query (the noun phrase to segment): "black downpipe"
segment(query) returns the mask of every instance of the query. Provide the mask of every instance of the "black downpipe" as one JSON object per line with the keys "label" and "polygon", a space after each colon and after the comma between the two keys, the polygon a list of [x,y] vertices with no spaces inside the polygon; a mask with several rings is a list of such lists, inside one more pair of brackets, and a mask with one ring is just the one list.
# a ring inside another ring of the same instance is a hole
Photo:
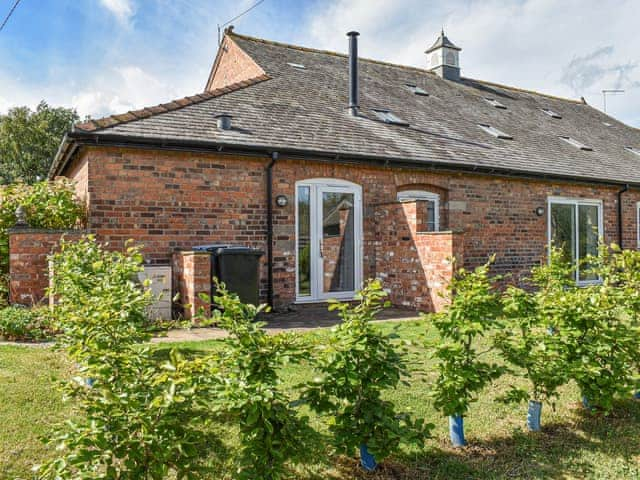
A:
{"label": "black downpipe", "polygon": [[267,302],[269,306],[273,308],[273,299],[274,295],[273,288],[273,171],[272,171],[278,157],[278,152],[272,152],[271,156],[271,160],[266,169],[267,212]]}
{"label": "black downpipe", "polygon": [[358,94],[358,40],[359,32],[351,31],[346,34],[349,38],[349,109],[352,116],[357,116],[359,107]]}
{"label": "black downpipe", "polygon": [[629,185],[625,185],[617,194],[617,212],[618,240],[618,244],[621,249],[623,248],[623,215],[622,198],[622,194],[629,190]]}

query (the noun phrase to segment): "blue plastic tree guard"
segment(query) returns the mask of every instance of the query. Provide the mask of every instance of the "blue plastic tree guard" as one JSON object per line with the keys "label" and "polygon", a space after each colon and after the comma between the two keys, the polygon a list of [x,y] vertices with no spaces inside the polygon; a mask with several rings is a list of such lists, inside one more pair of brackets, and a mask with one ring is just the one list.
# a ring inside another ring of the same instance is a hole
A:
{"label": "blue plastic tree guard", "polygon": [[541,415],[542,403],[538,401],[530,400],[528,406],[527,422],[527,426],[530,431],[538,432],[541,428]]}
{"label": "blue plastic tree guard", "polygon": [[636,400],[640,400],[640,391],[637,391],[634,395],[634,397]]}
{"label": "blue plastic tree guard", "polygon": [[584,395],[582,397],[582,404],[585,409],[590,410],[594,410],[594,407],[588,398]]}
{"label": "blue plastic tree guard", "polygon": [[462,447],[466,445],[466,441],[464,435],[464,424],[463,417],[460,415],[449,416],[449,424],[450,438],[452,443],[454,447]]}
{"label": "blue plastic tree guard", "polygon": [[360,464],[366,471],[370,472],[374,471],[377,467],[377,463],[374,457],[368,450],[367,446],[363,443],[360,447]]}

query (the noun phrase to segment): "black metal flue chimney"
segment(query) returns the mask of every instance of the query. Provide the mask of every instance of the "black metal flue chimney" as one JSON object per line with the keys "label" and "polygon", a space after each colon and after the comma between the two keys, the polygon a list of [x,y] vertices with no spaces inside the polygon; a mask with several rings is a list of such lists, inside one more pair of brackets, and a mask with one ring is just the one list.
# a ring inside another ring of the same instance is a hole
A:
{"label": "black metal flue chimney", "polygon": [[351,31],[346,34],[349,38],[349,109],[352,115],[357,116],[359,106],[358,99],[358,39],[359,33],[355,31]]}

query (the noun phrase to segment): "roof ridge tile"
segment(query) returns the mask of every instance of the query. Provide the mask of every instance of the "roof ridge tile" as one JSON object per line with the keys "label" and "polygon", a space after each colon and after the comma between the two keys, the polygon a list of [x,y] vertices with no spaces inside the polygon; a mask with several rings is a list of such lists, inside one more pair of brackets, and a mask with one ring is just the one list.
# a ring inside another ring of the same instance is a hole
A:
{"label": "roof ridge tile", "polygon": [[107,128],[164,113],[172,111],[205,101],[215,97],[236,91],[261,82],[270,79],[268,75],[264,74],[257,77],[239,82],[208,92],[203,92],[173,100],[169,102],[148,107],[119,114],[114,114],[104,117],[96,119],[91,119],[74,124],[73,129],[87,132],[91,132]]}
{"label": "roof ridge tile", "polygon": [[[299,51],[324,54],[341,57],[348,58],[348,55],[333,51],[302,46],[249,36],[232,31],[225,34],[230,36],[250,41],[281,47],[294,49]],[[533,90],[524,89],[488,81],[480,80],[467,77],[462,77],[464,79],[488,85],[520,92],[532,94],[573,103],[583,103],[582,100],[567,98],[544,93]],[[358,60],[380,65],[400,68],[408,70],[421,72],[434,75],[434,73],[426,69],[417,67],[361,57]]]}

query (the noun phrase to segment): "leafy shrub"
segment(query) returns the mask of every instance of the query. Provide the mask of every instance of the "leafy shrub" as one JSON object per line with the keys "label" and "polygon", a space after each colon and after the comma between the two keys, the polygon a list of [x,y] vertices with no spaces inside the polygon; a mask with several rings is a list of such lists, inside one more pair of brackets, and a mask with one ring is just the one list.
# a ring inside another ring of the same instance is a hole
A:
{"label": "leafy shrub", "polygon": [[220,327],[228,331],[230,335],[222,355],[222,368],[225,380],[222,390],[223,409],[239,422],[240,432],[240,458],[239,479],[268,480],[283,478],[286,472],[285,463],[298,458],[305,448],[308,432],[307,418],[298,416],[285,392],[280,385],[279,369],[290,362],[299,360],[305,356],[305,351],[293,335],[288,334],[268,335],[262,327],[265,323],[255,322],[256,316],[267,307],[242,303],[237,295],[229,293],[223,284],[218,284],[215,302],[222,309],[216,311],[214,317]]}
{"label": "leafy shrub", "polygon": [[489,268],[493,258],[488,263],[470,272],[462,268],[457,271],[448,288],[450,301],[445,310],[438,314],[429,315],[440,334],[441,339],[438,344],[432,346],[434,357],[439,360],[437,365],[438,377],[434,386],[434,406],[446,416],[465,415],[476,394],[505,371],[504,367],[483,361],[480,357],[488,351],[477,353],[475,342],[477,338],[483,336],[496,326],[496,320],[500,312],[500,298],[494,287],[493,281],[489,276]]}
{"label": "leafy shrub", "polygon": [[62,331],[61,342],[67,352],[80,365],[80,375],[65,386],[65,394],[83,414],[59,427],[49,439],[51,445],[55,445],[60,456],[39,468],[40,478],[61,479],[133,479],[195,478],[202,476],[201,453],[206,450],[209,441],[202,428],[210,415],[206,404],[216,378],[216,368],[207,359],[185,361],[173,350],[167,363],[161,364],[149,349],[137,345],[150,337],[144,329],[144,311],[151,298],[151,292],[136,282],[135,277],[142,267],[142,259],[138,248],[131,247],[125,253],[109,252],[91,236],[74,243],[62,243],[60,253],[53,256],[55,274],[52,290],[58,301],[53,313]]}
{"label": "leafy shrub", "polygon": [[137,274],[143,270],[143,258],[138,247],[130,246],[124,252],[108,251],[90,235],[76,242],[61,242],[60,251],[52,257],[54,275],[50,291],[56,299],[55,316],[61,332],[60,341],[77,362],[86,361],[89,366],[102,364],[103,352],[129,351],[131,346],[149,339],[150,335],[144,328],[147,322],[145,312],[152,299],[152,292],[138,284]]}
{"label": "leafy shrub", "polygon": [[333,303],[330,308],[339,312],[343,322],[333,328],[327,345],[320,345],[320,355],[316,362],[319,376],[307,384],[302,397],[316,412],[331,415],[330,430],[334,436],[334,442],[339,452],[349,455],[358,447],[364,444],[379,461],[396,451],[402,439],[422,444],[433,426],[426,423],[422,420],[412,421],[409,415],[397,412],[393,403],[382,398],[384,392],[397,388],[403,376],[409,374],[402,356],[391,342],[396,336],[383,334],[370,323],[384,306],[386,294],[379,281],[370,281],[357,296],[359,302],[353,306],[348,303]]}
{"label": "leafy shrub", "polygon": [[598,282],[579,287],[575,285],[565,289],[561,295],[557,295],[547,310],[557,328],[557,333],[564,343],[565,357],[572,378],[579,386],[583,395],[591,404],[609,412],[617,395],[627,395],[638,382],[637,368],[640,353],[640,329],[637,322],[637,293],[633,294],[629,290],[638,286],[636,278],[639,272],[626,269],[632,264],[638,266],[637,252],[621,253],[617,247],[610,249],[602,244],[597,257],[586,258],[586,266],[599,278]]}
{"label": "leafy shrub", "polygon": [[57,229],[73,228],[83,224],[85,219],[85,207],[77,200],[73,184],[67,179],[61,178],[51,182],[44,181],[28,185],[21,183],[0,186],[0,272],[8,273],[8,230],[16,225],[16,210],[20,205],[24,210],[26,220],[29,226],[34,228]]}
{"label": "leafy shrub", "polygon": [[0,309],[0,338],[12,341],[40,341],[45,340],[51,337],[53,333],[53,329],[50,316],[48,309],[42,308],[30,308],[15,306]]}
{"label": "leafy shrub", "polygon": [[92,386],[88,389],[85,377],[75,377],[64,389],[65,395],[85,414],[82,418],[69,420],[48,438],[49,444],[56,447],[59,457],[40,467],[39,478],[56,479],[123,479],[209,478],[202,463],[202,455],[210,447],[212,440],[205,432],[210,413],[201,400],[208,395],[211,378],[216,373],[202,360],[184,359],[175,351],[171,352],[169,361],[161,365],[146,347],[145,349],[108,354],[102,367],[92,369]]}
{"label": "leafy shrub", "polygon": [[557,389],[568,381],[569,374],[563,353],[563,342],[559,335],[554,334],[555,326],[549,324],[543,312],[547,301],[548,284],[540,284],[541,280],[550,278],[543,274],[549,267],[545,265],[534,273],[533,278],[538,289],[535,294],[510,285],[503,296],[503,328],[497,332],[494,342],[505,360],[510,364],[520,368],[512,373],[525,377],[530,383],[530,390],[513,387],[500,399],[509,402],[516,402],[530,400],[541,402],[550,402],[553,406],[558,394]]}
{"label": "leafy shrub", "polygon": [[16,225],[16,210],[20,205],[24,209],[26,220],[29,225],[34,228],[61,229],[73,228],[82,225],[85,219],[85,207],[77,200],[73,186],[70,181],[63,179],[58,179],[52,182],[43,181],[30,185],[20,183],[0,186],[0,304],[6,304],[8,296],[9,244],[8,230]]}

